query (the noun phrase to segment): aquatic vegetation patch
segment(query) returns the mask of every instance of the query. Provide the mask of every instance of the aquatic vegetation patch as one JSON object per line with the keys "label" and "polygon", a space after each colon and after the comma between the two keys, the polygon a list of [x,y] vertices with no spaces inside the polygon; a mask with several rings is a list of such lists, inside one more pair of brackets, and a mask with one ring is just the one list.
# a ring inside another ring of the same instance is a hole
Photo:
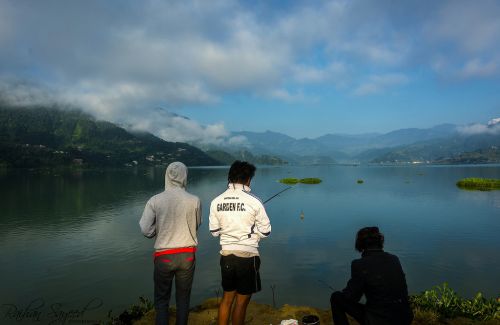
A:
{"label": "aquatic vegetation patch", "polygon": [[465,178],[460,180],[456,183],[456,184],[458,188],[469,190],[478,190],[482,191],[499,190],[500,188],[500,179],[473,178]]}
{"label": "aquatic vegetation patch", "polygon": [[430,290],[427,290],[419,294],[411,296],[410,299],[414,309],[437,313],[441,318],[447,318],[464,317],[476,320],[495,320],[500,319],[500,300],[493,298],[487,300],[479,291],[473,299],[466,299],[459,296],[453,289],[449,287],[447,283],[444,283],[440,286],[436,286]]}
{"label": "aquatic vegetation patch", "polygon": [[304,178],[300,179],[296,178],[282,178],[284,179],[280,179],[279,182],[285,184],[290,185],[294,185],[299,183],[306,184],[318,184],[322,182],[322,180],[318,178]]}
{"label": "aquatic vegetation patch", "polygon": [[299,183],[300,180],[296,178],[282,178],[284,179],[280,179],[279,182],[285,184],[290,185],[294,185],[298,183]]}
{"label": "aquatic vegetation patch", "polygon": [[322,180],[318,178],[303,178],[302,180],[301,178],[299,182],[303,184],[318,184],[322,182]]}
{"label": "aquatic vegetation patch", "polygon": [[358,179],[357,182],[359,184],[363,184],[364,182],[364,180],[360,179]]}

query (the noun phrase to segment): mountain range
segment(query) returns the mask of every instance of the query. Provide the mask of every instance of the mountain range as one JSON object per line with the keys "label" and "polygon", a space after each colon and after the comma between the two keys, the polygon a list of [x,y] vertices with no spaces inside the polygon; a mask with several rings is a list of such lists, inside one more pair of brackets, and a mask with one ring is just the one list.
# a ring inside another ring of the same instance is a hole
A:
{"label": "mountain range", "polygon": [[[356,135],[328,134],[315,138],[308,138],[296,139],[287,135],[270,131],[262,132],[234,132],[233,135],[243,136],[246,140],[244,147],[255,154],[275,155],[292,163],[328,163],[334,161],[338,163],[361,163],[365,162],[380,163],[427,162],[451,162],[460,163],[460,157],[474,152],[474,156],[480,161],[489,162],[500,162],[495,156],[500,147],[500,123],[496,122],[489,125],[480,132],[469,133],[464,131],[464,127],[451,124],[443,124],[427,129],[410,128],[397,130],[383,134],[373,133]],[[237,149],[233,147],[223,148],[229,151]],[[478,158],[481,153],[489,157]]]}

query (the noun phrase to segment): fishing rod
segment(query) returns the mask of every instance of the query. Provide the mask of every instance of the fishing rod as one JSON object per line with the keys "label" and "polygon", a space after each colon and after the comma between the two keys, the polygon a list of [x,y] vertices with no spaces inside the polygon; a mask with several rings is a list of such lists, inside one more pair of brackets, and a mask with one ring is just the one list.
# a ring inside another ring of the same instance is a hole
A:
{"label": "fishing rod", "polygon": [[265,204],[282,193],[292,188],[292,186],[290,186],[286,188],[275,194],[263,202],[263,204]]}
{"label": "fishing rod", "polygon": [[320,279],[317,280],[317,281],[333,291],[336,291],[333,287],[326,282]]}

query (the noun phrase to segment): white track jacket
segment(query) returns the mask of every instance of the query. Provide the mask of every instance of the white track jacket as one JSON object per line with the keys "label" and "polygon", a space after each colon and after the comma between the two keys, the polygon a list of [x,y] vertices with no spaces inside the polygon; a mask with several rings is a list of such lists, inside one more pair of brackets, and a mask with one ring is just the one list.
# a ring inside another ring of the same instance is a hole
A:
{"label": "white track jacket", "polygon": [[261,238],[269,237],[271,230],[271,224],[261,200],[257,197],[250,193],[251,189],[247,186],[236,183],[230,183],[227,190],[218,196],[211,202],[209,220],[209,228],[213,236],[220,236],[220,242],[222,250],[230,250],[250,252],[258,254],[258,244]]}

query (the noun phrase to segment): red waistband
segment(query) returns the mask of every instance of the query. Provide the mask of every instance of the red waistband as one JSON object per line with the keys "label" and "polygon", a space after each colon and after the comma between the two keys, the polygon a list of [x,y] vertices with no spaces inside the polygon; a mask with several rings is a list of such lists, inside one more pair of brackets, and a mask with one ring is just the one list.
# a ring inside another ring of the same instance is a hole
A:
{"label": "red waistband", "polygon": [[168,250],[157,251],[153,254],[154,256],[155,257],[168,254],[190,253],[195,253],[197,249],[196,247],[181,247],[183,248],[166,249]]}

